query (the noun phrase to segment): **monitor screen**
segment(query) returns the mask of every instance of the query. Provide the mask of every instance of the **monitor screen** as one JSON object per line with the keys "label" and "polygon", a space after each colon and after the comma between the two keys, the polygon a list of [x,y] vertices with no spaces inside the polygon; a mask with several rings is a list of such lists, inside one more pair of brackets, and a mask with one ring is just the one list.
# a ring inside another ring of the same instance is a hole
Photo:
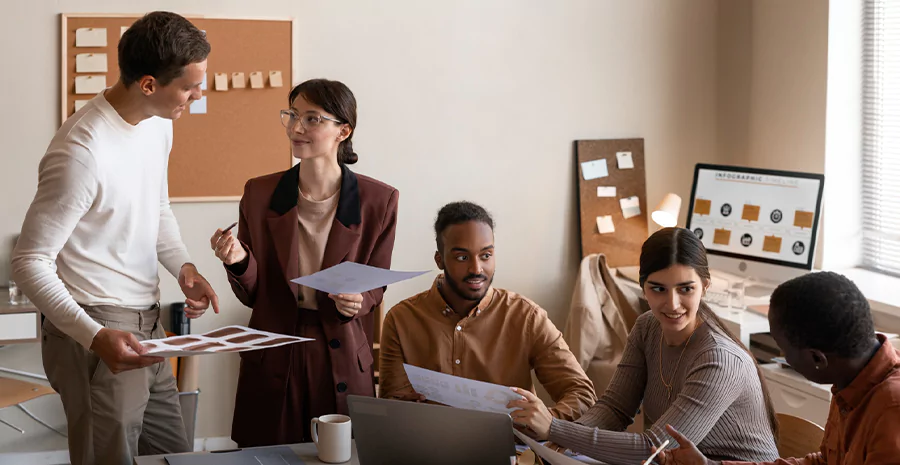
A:
{"label": "monitor screen", "polygon": [[810,270],[813,264],[815,244],[824,182],[824,175],[715,165],[697,164],[695,171],[686,226],[699,237],[710,254]]}

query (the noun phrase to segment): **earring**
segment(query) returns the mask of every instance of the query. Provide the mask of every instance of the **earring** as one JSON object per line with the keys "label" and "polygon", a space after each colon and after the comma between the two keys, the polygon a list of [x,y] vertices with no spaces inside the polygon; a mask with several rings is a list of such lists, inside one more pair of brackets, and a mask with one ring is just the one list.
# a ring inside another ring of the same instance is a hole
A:
{"label": "earring", "polygon": [[815,369],[818,370],[821,368],[819,366],[815,366]]}

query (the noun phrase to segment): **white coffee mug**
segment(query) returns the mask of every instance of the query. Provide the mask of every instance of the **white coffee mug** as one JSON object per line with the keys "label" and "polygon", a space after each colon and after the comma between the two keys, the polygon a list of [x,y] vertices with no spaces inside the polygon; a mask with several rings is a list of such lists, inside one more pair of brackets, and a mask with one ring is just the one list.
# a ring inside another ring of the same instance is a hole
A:
{"label": "white coffee mug", "polygon": [[328,463],[342,463],[351,460],[351,433],[352,429],[350,417],[344,415],[332,414],[311,419],[311,434],[318,451],[318,456],[321,461]]}

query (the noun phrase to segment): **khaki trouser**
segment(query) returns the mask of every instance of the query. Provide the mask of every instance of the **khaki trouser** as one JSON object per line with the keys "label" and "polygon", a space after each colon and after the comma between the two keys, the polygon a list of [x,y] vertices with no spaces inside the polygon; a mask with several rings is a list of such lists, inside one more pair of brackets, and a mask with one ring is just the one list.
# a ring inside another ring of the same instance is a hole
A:
{"label": "khaki trouser", "polygon": [[[100,358],[60,331],[48,319],[43,322],[42,341],[43,364],[51,385],[60,395],[67,418],[70,459],[73,465],[108,464],[132,465],[134,455],[163,454],[191,451],[186,438],[175,379],[168,361],[140,369],[113,374]],[[141,311],[107,306],[84,307],[85,311],[103,327],[130,332],[139,340],[165,337],[165,332],[159,322],[159,307]]]}

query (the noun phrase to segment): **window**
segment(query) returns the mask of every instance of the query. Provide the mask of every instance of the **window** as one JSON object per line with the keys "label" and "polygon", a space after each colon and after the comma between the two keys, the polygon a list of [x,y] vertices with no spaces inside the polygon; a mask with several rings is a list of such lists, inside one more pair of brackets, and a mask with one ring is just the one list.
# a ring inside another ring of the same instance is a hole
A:
{"label": "window", "polygon": [[[862,152],[863,254],[863,267],[900,277],[900,0],[866,0],[864,13],[863,72],[863,148]],[[839,178],[831,182],[840,182]]]}

